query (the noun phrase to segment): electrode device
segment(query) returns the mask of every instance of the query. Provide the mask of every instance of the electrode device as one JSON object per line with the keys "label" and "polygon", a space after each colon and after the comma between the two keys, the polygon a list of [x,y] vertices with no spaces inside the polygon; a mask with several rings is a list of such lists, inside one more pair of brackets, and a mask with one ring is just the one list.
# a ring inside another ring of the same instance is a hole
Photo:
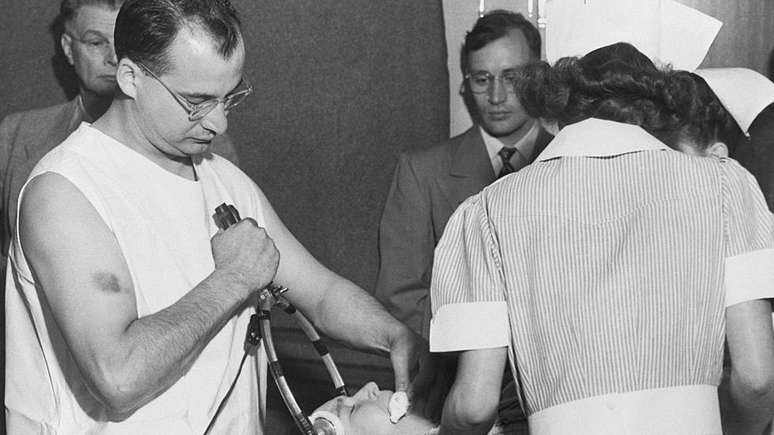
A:
{"label": "electrode device", "polygon": [[[310,420],[303,412],[297,402],[285,378],[277,356],[271,332],[271,309],[276,306],[292,316],[312,343],[323,362],[334,385],[336,396],[348,394],[345,384],[327,348],[309,320],[281,295],[289,289],[271,282],[259,291],[257,313],[252,315],[249,323],[246,340],[251,346],[258,346],[262,339],[268,359],[269,369],[285,404],[302,434],[307,435],[342,435],[340,425],[330,416],[312,416],[320,418]],[[239,213],[233,205],[223,203],[216,208],[213,217],[217,226],[224,231],[241,220]],[[230,394],[230,389],[212,419],[204,434],[208,433]],[[238,372],[232,388],[239,376]]]}

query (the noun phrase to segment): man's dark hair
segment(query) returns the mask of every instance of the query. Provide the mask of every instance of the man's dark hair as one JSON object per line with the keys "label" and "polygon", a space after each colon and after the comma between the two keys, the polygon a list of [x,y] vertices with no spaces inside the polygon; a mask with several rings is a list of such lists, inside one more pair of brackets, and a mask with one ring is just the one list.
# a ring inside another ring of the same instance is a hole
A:
{"label": "man's dark hair", "polygon": [[220,55],[229,59],[241,42],[240,22],[236,11],[228,0],[126,0],[117,17],[114,36],[117,59],[127,58],[141,63],[157,74],[162,74],[168,71],[170,67],[168,49],[181,29],[188,27],[205,31],[212,39]]}
{"label": "man's dark hair", "polygon": [[479,18],[476,22],[472,30],[467,33],[461,51],[461,68],[463,73],[467,73],[469,56],[472,51],[476,51],[496,40],[506,36],[513,30],[520,30],[525,38],[534,61],[540,59],[541,47],[541,37],[537,28],[521,14],[510,11],[498,9],[490,12]]}

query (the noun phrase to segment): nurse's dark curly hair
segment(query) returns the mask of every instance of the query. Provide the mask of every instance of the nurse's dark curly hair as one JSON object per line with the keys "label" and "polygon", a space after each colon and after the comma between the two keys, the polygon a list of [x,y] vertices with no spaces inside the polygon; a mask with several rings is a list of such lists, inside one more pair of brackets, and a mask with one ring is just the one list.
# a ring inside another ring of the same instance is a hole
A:
{"label": "nurse's dark curly hair", "polygon": [[526,67],[517,93],[525,109],[531,116],[557,122],[562,127],[591,117],[638,125],[674,149],[678,143],[689,141],[700,148],[705,148],[713,143],[719,131],[728,121],[728,115],[711,90],[702,79],[691,73],[658,68],[644,55],[629,44],[619,43],[596,50],[581,58],[568,57],[558,60],[553,67],[544,62],[535,63]]}

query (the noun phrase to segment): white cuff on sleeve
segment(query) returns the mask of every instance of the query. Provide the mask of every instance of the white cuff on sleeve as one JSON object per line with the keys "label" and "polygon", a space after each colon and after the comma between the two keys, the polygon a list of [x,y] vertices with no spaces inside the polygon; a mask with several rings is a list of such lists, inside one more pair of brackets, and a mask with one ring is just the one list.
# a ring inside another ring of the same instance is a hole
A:
{"label": "white cuff on sleeve", "polygon": [[507,312],[507,304],[503,301],[497,302],[482,302],[449,304],[441,306],[432,318],[430,328],[430,352],[445,352],[494,348],[507,346],[509,342],[510,330]]}
{"label": "white cuff on sleeve", "polygon": [[749,252],[726,259],[725,274],[726,307],[752,300],[774,298],[774,249],[766,249]]}

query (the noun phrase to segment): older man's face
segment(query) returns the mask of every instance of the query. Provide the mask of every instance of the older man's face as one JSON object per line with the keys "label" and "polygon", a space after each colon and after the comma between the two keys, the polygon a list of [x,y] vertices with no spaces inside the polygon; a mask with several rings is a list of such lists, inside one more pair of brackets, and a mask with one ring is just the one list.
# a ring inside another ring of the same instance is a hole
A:
{"label": "older man's face", "polygon": [[82,92],[90,92],[100,96],[112,96],[116,88],[116,58],[114,48],[113,34],[118,10],[102,5],[84,5],[79,8],[71,21],[65,24],[65,32],[62,36],[61,43],[64,52],[69,62],[73,66],[78,77]]}

